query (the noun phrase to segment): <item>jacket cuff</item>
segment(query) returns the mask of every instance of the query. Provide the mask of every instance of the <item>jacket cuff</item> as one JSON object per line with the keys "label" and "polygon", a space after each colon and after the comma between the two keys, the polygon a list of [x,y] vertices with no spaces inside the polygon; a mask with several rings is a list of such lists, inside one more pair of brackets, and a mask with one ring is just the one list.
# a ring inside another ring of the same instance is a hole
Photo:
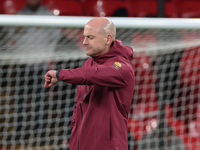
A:
{"label": "jacket cuff", "polygon": [[56,77],[59,81],[59,73],[61,69],[58,69],[56,72]]}

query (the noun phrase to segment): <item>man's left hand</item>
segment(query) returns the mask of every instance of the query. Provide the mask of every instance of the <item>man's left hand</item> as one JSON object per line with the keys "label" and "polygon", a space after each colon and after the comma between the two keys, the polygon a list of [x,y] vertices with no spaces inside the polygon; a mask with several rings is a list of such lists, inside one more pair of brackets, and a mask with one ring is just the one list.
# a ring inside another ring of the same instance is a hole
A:
{"label": "man's left hand", "polygon": [[56,70],[49,70],[45,75],[45,82],[44,87],[47,88],[51,87],[52,86],[58,82],[58,79],[56,77]]}

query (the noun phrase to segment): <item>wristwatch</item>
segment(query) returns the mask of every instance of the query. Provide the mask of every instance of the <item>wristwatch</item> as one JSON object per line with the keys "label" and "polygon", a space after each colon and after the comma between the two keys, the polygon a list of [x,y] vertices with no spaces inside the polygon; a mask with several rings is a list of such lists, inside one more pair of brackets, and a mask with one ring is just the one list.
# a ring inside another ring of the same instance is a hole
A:
{"label": "wristwatch", "polygon": [[59,81],[59,73],[61,69],[58,69],[56,72],[56,77]]}

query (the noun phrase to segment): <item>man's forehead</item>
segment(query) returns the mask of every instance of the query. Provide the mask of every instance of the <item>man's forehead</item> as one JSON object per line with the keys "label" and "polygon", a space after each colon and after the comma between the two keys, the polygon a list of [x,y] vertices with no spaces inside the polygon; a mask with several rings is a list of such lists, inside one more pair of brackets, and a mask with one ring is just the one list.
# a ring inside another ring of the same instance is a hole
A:
{"label": "man's forehead", "polygon": [[86,24],[84,29],[87,30],[93,30],[94,27],[88,24]]}
{"label": "man's forehead", "polygon": [[87,24],[84,29],[84,34],[90,34],[90,35],[98,33],[99,28],[98,30],[98,28]]}

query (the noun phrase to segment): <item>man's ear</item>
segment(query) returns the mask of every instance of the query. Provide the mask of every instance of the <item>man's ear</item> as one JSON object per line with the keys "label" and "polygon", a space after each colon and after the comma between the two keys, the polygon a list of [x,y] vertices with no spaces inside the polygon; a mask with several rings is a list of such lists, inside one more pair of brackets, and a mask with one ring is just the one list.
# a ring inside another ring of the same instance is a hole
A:
{"label": "man's ear", "polygon": [[108,34],[107,37],[107,44],[110,45],[111,44],[113,40],[113,36],[110,34]]}

